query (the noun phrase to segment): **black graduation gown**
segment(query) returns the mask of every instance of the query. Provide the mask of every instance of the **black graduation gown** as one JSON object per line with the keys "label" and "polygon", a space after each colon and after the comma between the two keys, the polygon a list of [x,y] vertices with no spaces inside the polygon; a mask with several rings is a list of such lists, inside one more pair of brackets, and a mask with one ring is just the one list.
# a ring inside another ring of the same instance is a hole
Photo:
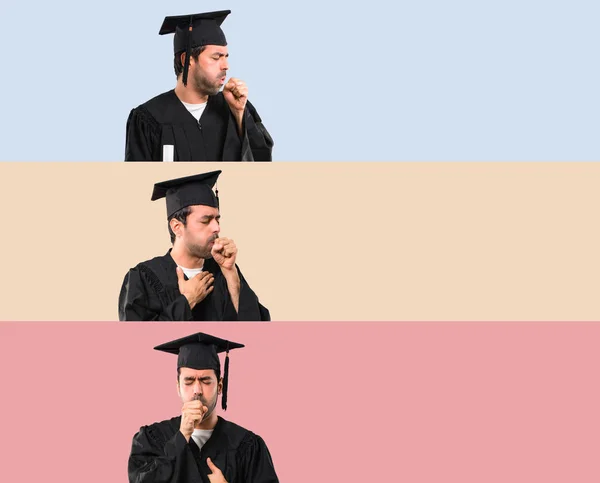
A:
{"label": "black graduation gown", "polygon": [[220,469],[228,483],[279,483],[268,448],[261,437],[243,428],[220,417],[210,438],[200,450],[190,437],[189,444],[179,430],[181,416],[164,421],[143,427],[134,437],[128,464],[129,483],[178,483],[209,482],[208,474],[211,472],[206,463],[207,456]]}
{"label": "black graduation gown", "polygon": [[236,122],[222,93],[208,97],[207,105],[198,122],[177,97],[174,90],[161,94],[132,110],[127,120],[126,135],[125,161],[162,161],[163,145],[174,145],[174,161],[271,161],[273,141],[263,124],[254,106],[247,102],[243,120],[243,136],[239,136]]}
{"label": "black graduation gown", "polygon": [[119,296],[119,320],[124,321],[264,321],[270,320],[269,310],[261,305],[236,265],[240,279],[239,310],[236,314],[227,286],[226,280],[214,259],[205,260],[203,270],[211,272],[214,276],[213,291],[192,310],[186,298],[179,291],[176,269],[177,265],[168,251],[165,256],[157,257],[139,264],[126,274]]}

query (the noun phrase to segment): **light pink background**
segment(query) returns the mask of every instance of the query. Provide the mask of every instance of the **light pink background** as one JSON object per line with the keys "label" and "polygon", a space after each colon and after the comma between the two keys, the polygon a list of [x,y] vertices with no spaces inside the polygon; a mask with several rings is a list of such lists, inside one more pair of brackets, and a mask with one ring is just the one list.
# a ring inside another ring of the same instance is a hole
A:
{"label": "light pink background", "polygon": [[328,323],[202,324],[46,323],[0,323],[0,366],[2,386],[1,445],[2,482],[118,483],[127,481],[126,468],[131,438],[141,425],[178,415],[180,405],[176,392],[176,357],[152,350],[152,346],[199,330],[247,344],[246,348],[231,352],[231,380],[227,418],[265,437],[282,483],[333,482],[600,482],[600,391],[598,387],[600,323]]}

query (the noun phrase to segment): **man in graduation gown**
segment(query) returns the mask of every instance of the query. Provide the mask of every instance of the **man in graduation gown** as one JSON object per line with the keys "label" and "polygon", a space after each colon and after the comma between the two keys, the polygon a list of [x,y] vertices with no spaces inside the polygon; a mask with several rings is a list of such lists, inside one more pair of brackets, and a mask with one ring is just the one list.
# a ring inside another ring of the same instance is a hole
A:
{"label": "man in graduation gown", "polygon": [[155,184],[151,200],[166,198],[168,225],[173,246],[166,254],[141,263],[129,270],[125,277],[119,296],[119,319],[125,321],[148,321],[152,320],[175,321],[251,321],[270,320],[269,311],[260,303],[236,264],[237,248],[233,240],[220,237],[218,198],[212,189],[221,171],[207,173],[180,178]]}
{"label": "man in graduation gown", "polygon": [[235,78],[225,81],[229,64],[226,38],[220,26],[230,11],[222,11],[165,18],[159,34],[174,34],[174,64],[177,81],[175,89],[161,94],[132,110],[127,121],[125,161],[271,161],[273,141],[256,110],[248,100],[248,88],[242,80]]}
{"label": "man in graduation gown", "polygon": [[[228,350],[245,346],[202,333],[193,335],[157,346],[155,349],[178,355],[177,389],[183,404],[181,416],[142,427],[134,437],[128,464],[129,483],[189,483],[193,482],[230,483],[279,483],[270,453],[263,439],[252,432],[222,418],[216,414],[218,396],[222,393],[222,409],[227,409],[227,392],[229,365]],[[227,352],[223,375],[220,379],[220,364],[218,356],[219,352]]]}

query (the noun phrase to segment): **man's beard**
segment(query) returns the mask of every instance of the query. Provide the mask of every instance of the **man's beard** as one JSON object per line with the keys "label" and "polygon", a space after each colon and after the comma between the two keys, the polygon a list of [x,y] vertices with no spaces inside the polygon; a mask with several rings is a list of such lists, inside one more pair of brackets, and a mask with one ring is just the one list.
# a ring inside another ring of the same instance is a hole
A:
{"label": "man's beard", "polygon": [[193,79],[194,85],[196,89],[200,94],[205,95],[213,95],[217,94],[220,90],[221,86],[218,81],[227,73],[224,72],[220,73],[218,77],[212,82],[206,77],[199,67],[193,71]]}
{"label": "man's beard", "polygon": [[212,258],[212,251],[211,253],[212,247],[211,242],[213,242],[219,237],[213,236],[207,240],[207,244],[205,246],[194,244],[188,244],[187,247],[189,254],[195,257],[204,259],[208,259]]}
{"label": "man's beard", "polygon": [[196,245],[190,245],[187,247],[190,255],[194,257],[199,258],[206,260],[207,259],[212,258],[212,254],[210,249],[208,247],[204,247]]}

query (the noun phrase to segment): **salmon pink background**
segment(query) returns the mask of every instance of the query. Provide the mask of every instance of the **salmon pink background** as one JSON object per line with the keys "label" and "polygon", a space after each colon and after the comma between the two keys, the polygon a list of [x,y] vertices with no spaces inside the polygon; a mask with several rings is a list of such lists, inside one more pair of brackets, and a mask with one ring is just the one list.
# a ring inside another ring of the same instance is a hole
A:
{"label": "salmon pink background", "polygon": [[49,323],[0,323],[0,346],[2,393],[1,429],[2,480],[6,482],[58,481],[62,483],[127,482],[126,466],[132,437],[141,425],[178,415],[181,406],[176,393],[176,357],[153,350],[154,345],[201,330],[247,344],[245,348],[231,352],[230,406],[225,417],[265,437],[282,483],[329,482],[599,482],[600,391],[598,386],[600,327],[598,323],[337,323],[201,324]]}

